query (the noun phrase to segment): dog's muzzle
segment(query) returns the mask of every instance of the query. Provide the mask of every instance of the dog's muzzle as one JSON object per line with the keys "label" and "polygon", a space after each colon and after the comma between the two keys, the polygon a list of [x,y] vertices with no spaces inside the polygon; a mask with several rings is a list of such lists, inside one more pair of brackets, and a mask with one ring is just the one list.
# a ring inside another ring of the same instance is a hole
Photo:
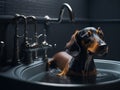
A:
{"label": "dog's muzzle", "polygon": [[94,39],[94,40],[88,48],[88,51],[94,54],[96,54],[100,56],[106,55],[108,52],[108,47],[106,43],[105,44],[105,40],[104,42],[101,38],[98,37]]}

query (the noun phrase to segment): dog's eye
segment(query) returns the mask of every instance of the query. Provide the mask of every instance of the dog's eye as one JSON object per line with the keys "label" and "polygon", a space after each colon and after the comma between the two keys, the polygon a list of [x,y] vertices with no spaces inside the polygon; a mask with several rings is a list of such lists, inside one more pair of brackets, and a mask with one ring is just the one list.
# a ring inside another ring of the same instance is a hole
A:
{"label": "dog's eye", "polygon": [[92,34],[92,32],[90,31],[86,31],[88,32],[82,32],[80,33],[80,37],[85,38],[89,38]]}
{"label": "dog's eye", "polygon": [[86,32],[83,39],[86,44],[88,44],[92,42],[92,32],[90,30]]}
{"label": "dog's eye", "polygon": [[87,31],[84,36],[84,38],[85,38],[89,39],[92,35],[92,32],[91,31]]}
{"label": "dog's eye", "polygon": [[92,34],[92,33],[93,32],[89,31],[87,33],[89,38]]}

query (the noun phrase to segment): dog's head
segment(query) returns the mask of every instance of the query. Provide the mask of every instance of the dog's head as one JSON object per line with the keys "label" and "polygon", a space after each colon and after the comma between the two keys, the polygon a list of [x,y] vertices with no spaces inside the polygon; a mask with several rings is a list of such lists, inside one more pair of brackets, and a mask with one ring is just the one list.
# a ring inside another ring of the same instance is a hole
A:
{"label": "dog's head", "polygon": [[102,56],[103,55],[107,54],[108,52],[108,47],[104,39],[104,35],[101,29],[99,28],[97,29],[93,27],[87,27],[83,29],[79,31],[78,30],[75,36],[75,38],[77,42],[80,46],[82,48],[86,49],[88,52]]}

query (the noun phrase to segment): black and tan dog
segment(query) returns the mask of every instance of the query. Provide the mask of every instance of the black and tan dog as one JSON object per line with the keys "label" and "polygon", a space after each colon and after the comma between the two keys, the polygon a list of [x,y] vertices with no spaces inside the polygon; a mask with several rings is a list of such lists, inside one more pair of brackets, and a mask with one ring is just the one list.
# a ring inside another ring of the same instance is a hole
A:
{"label": "black and tan dog", "polygon": [[66,50],[64,51],[59,52],[54,55],[52,59],[48,62],[49,68],[58,68],[62,71],[56,75],[60,76],[69,75],[75,76],[77,76],[86,75],[84,76],[96,75],[96,69],[95,64],[93,58],[94,55],[98,55],[102,56],[108,53],[108,47],[104,40],[104,36],[102,30],[99,28],[97,29],[93,27],[87,27],[81,30],[76,30],[76,31],[72,36],[70,40],[66,45]]}

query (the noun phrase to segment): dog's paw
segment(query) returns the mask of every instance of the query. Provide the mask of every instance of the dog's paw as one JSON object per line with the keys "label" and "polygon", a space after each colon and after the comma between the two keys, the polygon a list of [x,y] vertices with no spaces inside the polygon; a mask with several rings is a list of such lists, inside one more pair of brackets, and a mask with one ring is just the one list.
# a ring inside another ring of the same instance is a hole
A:
{"label": "dog's paw", "polygon": [[61,77],[66,75],[66,73],[62,71],[63,72],[58,73],[57,76]]}

